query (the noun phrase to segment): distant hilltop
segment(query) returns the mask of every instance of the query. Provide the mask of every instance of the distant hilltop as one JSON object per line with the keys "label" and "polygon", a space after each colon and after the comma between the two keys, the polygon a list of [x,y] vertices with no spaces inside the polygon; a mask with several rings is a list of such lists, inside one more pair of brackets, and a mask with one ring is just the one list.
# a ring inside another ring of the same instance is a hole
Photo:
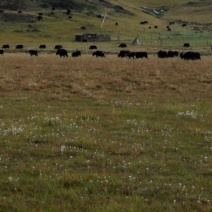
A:
{"label": "distant hilltop", "polygon": [[107,8],[111,9],[115,12],[120,13],[125,13],[129,15],[133,13],[125,9],[121,5],[117,4],[111,3],[111,1],[103,0],[92,0],[88,1],[66,0],[63,1],[59,0],[26,0],[22,1],[16,0],[9,0],[11,1],[5,0],[1,0],[0,3],[0,9],[16,10],[35,10],[43,8],[44,9],[50,9],[53,7],[57,9],[66,9],[68,8],[78,10],[84,10],[91,11],[95,12],[102,11],[102,9],[107,9]]}

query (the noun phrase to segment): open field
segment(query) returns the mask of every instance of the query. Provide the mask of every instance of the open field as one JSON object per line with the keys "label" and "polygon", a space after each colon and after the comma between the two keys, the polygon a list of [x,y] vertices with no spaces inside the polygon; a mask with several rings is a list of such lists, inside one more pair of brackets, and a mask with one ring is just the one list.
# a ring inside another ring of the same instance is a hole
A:
{"label": "open field", "polygon": [[121,59],[111,54],[103,58],[94,58],[90,55],[86,54],[79,58],[60,58],[53,54],[42,54],[37,57],[31,57],[23,53],[9,53],[0,57],[0,200],[0,211],[143,211],[208,211],[212,209],[211,204],[211,153],[212,131],[211,127],[212,113],[211,105],[212,95],[212,63],[211,56],[204,56],[198,61],[185,61],[178,58],[170,59],[158,59],[152,54],[149,59],[133,60]]}
{"label": "open field", "polygon": [[[176,2],[165,0],[158,1],[154,0],[108,0],[100,1],[68,0],[64,1],[54,0],[18,1],[0,1],[0,47],[4,44],[11,45],[0,58],[0,211],[98,211],[152,211],[212,211],[211,179],[212,123],[212,36],[211,0],[180,0]],[[201,60],[187,61],[178,58],[158,59],[156,53],[160,50],[193,51],[201,53]],[[137,59],[117,58],[119,50],[118,45],[123,42],[127,43],[127,51],[148,51],[149,59]],[[111,42],[75,42],[75,35],[83,33],[110,34]],[[58,58],[53,47],[57,44],[63,45],[69,54],[69,58]],[[106,58],[94,58],[88,47],[93,44],[100,50],[106,51]],[[39,57],[32,57],[24,53],[30,49],[38,49],[40,44],[46,44],[48,48],[39,51]],[[70,53],[77,49],[82,51],[82,57],[72,58]],[[24,50],[15,50],[16,44],[24,44]],[[102,29],[100,27],[104,18],[97,17],[108,13]],[[131,45],[136,36],[140,42],[139,46]],[[70,18],[66,13],[67,8],[71,8]],[[41,22],[37,18],[39,13],[43,13]],[[189,43],[191,47],[185,49],[183,43]],[[144,25],[140,24],[141,21],[149,21]],[[170,21],[175,22],[170,26]],[[183,22],[187,27],[182,27]],[[167,30],[168,25],[172,30]],[[22,13],[16,12],[22,9]]]}

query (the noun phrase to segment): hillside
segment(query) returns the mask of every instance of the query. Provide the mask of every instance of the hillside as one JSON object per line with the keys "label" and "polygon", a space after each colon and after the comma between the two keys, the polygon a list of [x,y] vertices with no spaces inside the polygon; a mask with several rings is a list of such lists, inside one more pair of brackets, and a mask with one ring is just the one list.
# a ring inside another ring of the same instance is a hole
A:
{"label": "hillside", "polygon": [[149,13],[150,15],[161,16],[165,16],[165,18],[169,18],[182,20],[187,21],[193,20],[194,18],[201,22],[212,23],[212,18],[210,14],[212,7],[212,2],[209,0],[196,0],[192,1],[184,0],[180,0],[176,2],[172,2],[165,0],[159,2],[154,0],[150,1],[142,1],[142,4],[140,1],[136,0],[129,1],[125,0],[68,0],[64,1],[54,0],[27,0],[23,1],[15,0],[4,0],[0,2],[0,9],[17,10],[24,10],[29,11],[41,9],[49,9],[53,7],[60,9],[66,9],[68,8],[77,10],[82,11],[98,12],[104,10],[110,10],[114,12],[119,12],[131,14],[136,13],[135,10],[141,9],[141,11]]}
{"label": "hillside", "polygon": [[[175,46],[180,47],[185,42],[190,41],[193,46],[209,47],[212,43],[211,32],[212,34],[212,20],[210,12],[212,9],[212,4],[210,0],[197,0],[193,1],[181,0],[171,3],[167,0],[159,1],[143,1],[133,0],[129,1],[125,0],[69,0],[65,1],[53,0],[27,0],[23,1],[15,0],[3,0],[0,3],[1,14],[0,12],[0,37],[3,43],[10,43],[14,44],[18,42],[24,42],[31,46],[35,43],[46,42],[53,43],[57,42],[66,43],[75,41],[75,35],[85,33],[99,33],[110,34],[112,41],[107,47],[113,49],[118,43],[123,42],[132,43],[133,38],[138,37],[142,40],[141,45],[154,47],[167,46],[165,47]],[[108,14],[102,28],[100,28],[104,14]],[[168,32],[167,27],[171,21],[175,23]],[[42,13],[42,21],[37,21],[38,13]],[[148,25],[140,25],[140,21],[148,21]],[[182,23],[186,23],[187,27],[182,29]],[[71,14],[66,14],[67,9],[71,10]],[[77,46],[74,42],[73,49]],[[115,22],[120,25],[115,26]],[[157,29],[153,28],[157,25]],[[22,11],[19,13],[16,11]]]}

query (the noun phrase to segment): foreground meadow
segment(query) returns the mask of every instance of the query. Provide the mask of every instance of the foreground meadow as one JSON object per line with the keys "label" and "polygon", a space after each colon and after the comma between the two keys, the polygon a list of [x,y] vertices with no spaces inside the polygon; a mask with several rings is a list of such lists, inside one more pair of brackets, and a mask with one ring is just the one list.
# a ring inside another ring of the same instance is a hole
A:
{"label": "foreground meadow", "polygon": [[211,105],[212,95],[212,58],[206,57],[199,61],[183,61],[178,58],[174,59],[160,60],[153,56],[148,59],[136,60],[121,59],[111,54],[105,58],[93,58],[89,55],[84,55],[80,58],[59,58],[54,55],[43,54],[38,57],[31,57],[21,54],[7,54],[0,58],[0,207],[0,211],[151,211],[211,211],[211,153],[212,131],[211,127],[212,113]]}

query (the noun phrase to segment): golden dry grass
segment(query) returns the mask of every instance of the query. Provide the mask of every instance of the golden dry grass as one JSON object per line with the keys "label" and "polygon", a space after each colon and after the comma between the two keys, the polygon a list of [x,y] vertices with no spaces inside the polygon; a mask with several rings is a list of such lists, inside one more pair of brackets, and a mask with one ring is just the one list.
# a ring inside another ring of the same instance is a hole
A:
{"label": "golden dry grass", "polygon": [[199,61],[185,61],[178,58],[172,59],[159,59],[152,54],[149,59],[123,59],[119,58],[115,55],[107,55],[106,58],[95,58],[90,55],[83,55],[79,58],[60,58],[53,54],[43,54],[37,57],[31,57],[28,55],[21,53],[19,54],[8,54],[0,57],[0,85],[1,97],[13,96],[21,93],[37,95],[41,98],[47,98],[70,99],[73,94],[85,95],[90,97],[103,99],[115,97],[123,95],[132,98],[146,98],[151,97],[159,99],[167,98],[180,99],[184,100],[188,99],[193,100],[210,100],[212,97],[212,67],[211,69],[212,62],[210,57],[204,57]]}

